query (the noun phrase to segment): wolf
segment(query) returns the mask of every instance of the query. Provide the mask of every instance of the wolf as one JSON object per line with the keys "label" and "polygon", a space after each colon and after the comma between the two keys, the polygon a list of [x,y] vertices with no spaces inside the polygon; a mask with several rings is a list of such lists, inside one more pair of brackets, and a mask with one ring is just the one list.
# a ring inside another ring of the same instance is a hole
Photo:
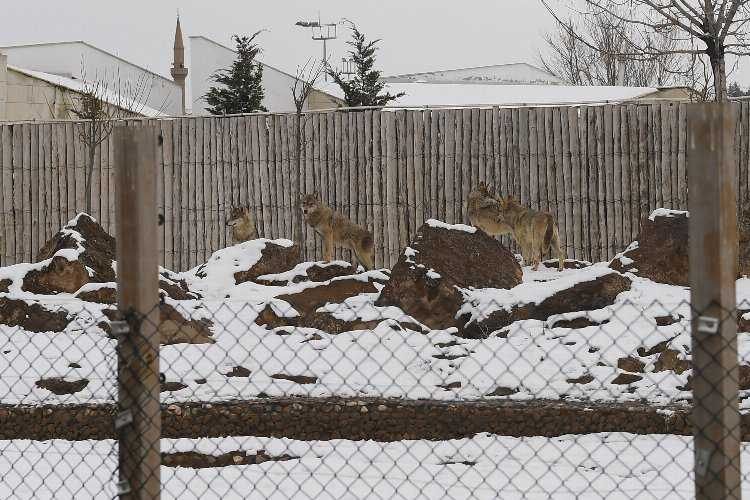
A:
{"label": "wolf", "polygon": [[249,208],[250,207],[236,207],[231,210],[226,226],[232,227],[232,236],[235,244],[259,238],[258,236],[254,218]]}
{"label": "wolf", "polygon": [[544,254],[554,249],[559,261],[559,271],[563,271],[565,257],[561,249],[557,225],[552,215],[547,212],[539,212],[523,206],[510,196],[506,198],[497,198],[500,204],[502,219],[512,230],[513,237],[519,245],[525,262],[537,270]]}
{"label": "wolf", "polygon": [[334,211],[327,205],[321,201],[318,192],[302,196],[301,208],[306,223],[310,226],[323,238],[324,248],[324,260],[329,261],[333,260],[333,250],[335,245],[351,249],[359,262],[364,267],[369,270],[373,269],[373,261],[374,243],[372,234],[364,228],[351,221],[343,215]]}
{"label": "wolf", "polygon": [[480,229],[491,236],[495,236],[507,234],[511,234],[513,230],[511,226],[504,220],[500,201],[494,194],[493,190],[488,187],[485,183],[480,183],[469,195],[467,205],[467,210],[470,224]]}

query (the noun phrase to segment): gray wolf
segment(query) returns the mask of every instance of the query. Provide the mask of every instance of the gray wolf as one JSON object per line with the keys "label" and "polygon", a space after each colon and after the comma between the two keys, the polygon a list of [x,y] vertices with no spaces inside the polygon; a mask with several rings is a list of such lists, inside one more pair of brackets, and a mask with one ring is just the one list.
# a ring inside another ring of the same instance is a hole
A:
{"label": "gray wolf", "polygon": [[254,218],[248,207],[236,207],[231,210],[229,218],[226,223],[226,226],[232,227],[232,236],[235,244],[258,238],[258,235]]}
{"label": "gray wolf", "polygon": [[374,243],[372,234],[364,228],[351,221],[343,215],[334,211],[320,200],[319,193],[303,195],[301,202],[301,207],[305,221],[310,226],[323,238],[324,247],[323,252],[325,261],[332,261],[334,245],[352,250],[360,264],[369,270],[373,268]]}

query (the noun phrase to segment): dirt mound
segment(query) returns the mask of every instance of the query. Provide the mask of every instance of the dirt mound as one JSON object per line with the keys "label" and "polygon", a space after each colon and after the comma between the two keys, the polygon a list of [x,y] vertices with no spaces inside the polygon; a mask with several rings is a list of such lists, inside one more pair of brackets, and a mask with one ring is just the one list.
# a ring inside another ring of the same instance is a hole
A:
{"label": "dirt mound", "polygon": [[61,293],[74,293],[90,281],[89,274],[84,264],[78,260],[69,260],[65,257],[59,256],[54,256],[49,263],[40,268],[29,271],[23,278],[22,290],[28,292],[43,295],[47,295]]}
{"label": "dirt mound", "polygon": [[638,240],[629,246],[625,251],[614,258],[610,263],[610,267],[620,272],[631,272],[654,281],[674,285],[689,286],[688,268],[689,260],[689,251],[688,236],[689,220],[687,212],[660,209],[653,212],[647,217],[642,220]]}
{"label": "dirt mound", "polygon": [[9,288],[12,283],[12,280],[8,279],[3,279],[1,280],[0,281],[0,293],[7,293],[9,292]]}
{"label": "dirt mound", "polygon": [[12,327],[20,327],[28,331],[35,332],[56,332],[63,331],[71,321],[68,317],[67,313],[63,311],[51,311],[36,303],[28,303],[22,300],[18,300],[0,297],[0,324],[6,325]]}
{"label": "dirt mound", "polygon": [[244,465],[250,465],[259,464],[270,461],[285,461],[298,459],[298,457],[285,454],[278,456],[270,456],[266,451],[261,449],[253,454],[240,450],[227,452],[219,455],[209,455],[193,451],[165,453],[161,453],[161,465],[168,467],[180,467],[196,469]]}
{"label": "dirt mound", "polygon": [[382,291],[376,304],[380,306],[396,306],[420,322],[432,328],[463,327],[455,318],[464,301],[459,289],[474,288],[502,288],[509,289],[521,283],[522,271],[513,254],[494,239],[470,226],[445,224],[437,221],[429,221],[420,228],[414,241],[405,250],[392,270],[391,278]]}

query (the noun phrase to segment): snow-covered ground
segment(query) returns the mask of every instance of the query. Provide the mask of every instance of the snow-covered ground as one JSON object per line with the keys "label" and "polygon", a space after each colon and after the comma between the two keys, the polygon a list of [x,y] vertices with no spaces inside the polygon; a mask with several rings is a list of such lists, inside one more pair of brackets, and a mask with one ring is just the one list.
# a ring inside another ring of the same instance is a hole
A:
{"label": "snow-covered ground", "polygon": [[[180,381],[188,386],[182,390],[162,393],[165,402],[196,400],[211,401],[251,398],[258,395],[365,396],[448,399],[474,399],[484,397],[499,386],[515,390],[509,399],[561,398],[624,402],[646,400],[659,405],[685,401],[691,394],[684,389],[690,370],[679,375],[672,371],[652,372],[657,354],[647,358],[644,379],[625,386],[610,383],[618,375],[617,360],[664,341],[686,358],[690,351],[688,288],[659,284],[634,276],[632,289],[619,295],[615,304],[595,311],[563,314],[544,321],[530,320],[516,322],[501,334],[478,340],[458,338],[453,329],[433,330],[426,334],[401,327],[393,319],[407,319],[399,309],[374,306],[375,294],[365,294],[322,308],[343,319],[385,319],[374,328],[332,335],[318,330],[288,327],[273,331],[254,324],[258,312],[278,295],[305,289],[310,282],[280,288],[249,283],[227,287],[220,300],[217,291],[205,285],[202,290],[212,300],[172,302],[179,310],[195,317],[212,319],[214,344],[180,344],[161,347],[161,370],[169,381]],[[111,402],[115,393],[115,344],[96,325],[101,319],[101,306],[61,295],[42,299],[48,307],[61,306],[78,316],[65,332],[33,333],[0,325],[0,402],[7,404]],[[524,271],[524,280],[515,298],[506,290],[484,290],[478,300],[482,307],[499,309],[520,301],[539,300],[559,288],[609,272],[602,264],[582,269]],[[41,377],[63,377],[70,380],[88,379],[89,385],[77,394],[57,396],[34,385]],[[584,316],[603,324],[576,329],[552,327],[557,321]],[[317,383],[303,385],[270,377],[275,374],[316,376]],[[739,343],[740,359],[750,363],[750,337],[741,334]],[[750,279],[740,279],[737,288],[740,302],[750,299]],[[239,365],[252,371],[250,377],[229,377],[225,375]],[[679,320],[673,324],[658,327],[655,318],[672,315]],[[567,382],[585,375],[594,377],[590,383]],[[460,382],[460,387],[445,389],[439,386]],[[278,301],[276,307],[283,309],[286,303]]]}
{"label": "snow-covered ground", "polygon": [[[516,498],[547,499],[672,499],[693,498],[693,453],[691,437],[603,433],[551,438],[536,437],[518,438],[481,434],[469,439],[442,441],[405,441],[386,443],[341,440],[308,442],[274,438],[234,437],[197,439],[162,439],[162,453],[196,451],[203,454],[218,455],[228,452],[243,451],[251,455],[262,449],[271,457],[291,455],[299,459],[198,469],[161,466],[163,498],[195,499],[276,498],[314,499],[373,498],[415,499]],[[3,479],[3,498],[35,499],[58,498],[112,498],[116,479],[116,444],[112,441],[19,441],[0,441],[0,475]],[[743,472],[746,478],[750,461],[750,445],[742,445]],[[750,494],[750,481],[743,481],[744,495]]]}

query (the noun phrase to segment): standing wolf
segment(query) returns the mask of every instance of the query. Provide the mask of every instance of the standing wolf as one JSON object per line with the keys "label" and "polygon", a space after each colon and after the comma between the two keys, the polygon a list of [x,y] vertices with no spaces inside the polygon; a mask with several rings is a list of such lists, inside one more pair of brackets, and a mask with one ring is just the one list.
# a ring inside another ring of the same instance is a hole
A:
{"label": "standing wolf", "polygon": [[559,260],[559,271],[564,270],[564,255],[560,246],[558,229],[553,216],[547,212],[538,212],[520,205],[515,199],[509,197],[504,199],[499,198],[503,220],[512,228],[514,238],[521,248],[522,255],[526,263],[532,266],[535,271],[538,267],[544,254],[553,249],[555,250]]}
{"label": "standing wolf", "polygon": [[232,227],[232,232],[233,242],[236,244],[258,238],[255,222],[254,218],[248,207],[236,207],[231,210],[229,218],[226,223],[226,226]]}
{"label": "standing wolf", "polygon": [[513,233],[512,227],[505,222],[502,211],[501,202],[488,187],[485,183],[480,183],[478,187],[469,194],[467,206],[468,216],[471,224],[477,227],[489,235],[495,236]]}
{"label": "standing wolf", "polygon": [[373,268],[373,253],[374,247],[372,234],[362,227],[352,222],[345,216],[334,211],[319,199],[319,195],[316,193],[303,195],[301,206],[305,221],[323,238],[324,248],[324,260],[329,261],[333,260],[333,250],[335,245],[351,249],[355,254],[359,262],[368,270]]}

